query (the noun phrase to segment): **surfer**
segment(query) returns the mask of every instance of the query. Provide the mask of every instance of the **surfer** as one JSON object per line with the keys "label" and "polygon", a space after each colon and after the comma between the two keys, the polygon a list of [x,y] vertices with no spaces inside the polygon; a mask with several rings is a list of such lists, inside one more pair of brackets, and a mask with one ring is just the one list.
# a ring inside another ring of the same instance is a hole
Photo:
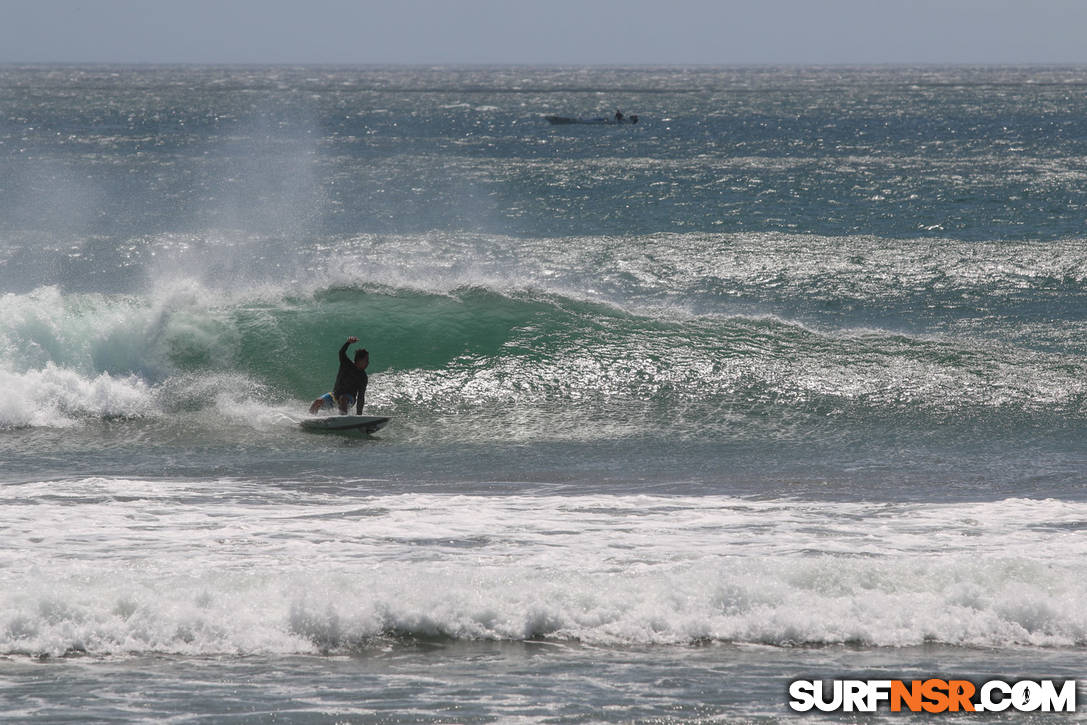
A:
{"label": "surfer", "polygon": [[358,342],[358,337],[350,336],[339,351],[339,368],[332,392],[324,394],[313,402],[309,410],[311,415],[317,414],[320,410],[337,407],[341,414],[347,414],[349,408],[353,403],[356,407],[356,415],[361,415],[368,381],[368,376],[365,370],[369,362],[368,350],[361,348],[356,350],[353,362],[347,355],[347,349],[352,344]]}

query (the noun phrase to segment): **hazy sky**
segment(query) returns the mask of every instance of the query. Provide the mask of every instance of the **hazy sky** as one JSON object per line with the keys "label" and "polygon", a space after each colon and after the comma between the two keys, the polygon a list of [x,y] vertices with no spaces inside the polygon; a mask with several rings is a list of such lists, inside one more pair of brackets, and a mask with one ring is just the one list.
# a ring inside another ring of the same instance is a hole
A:
{"label": "hazy sky", "polygon": [[622,65],[792,63],[1087,63],[1087,0],[384,0],[0,0],[0,63],[77,62],[172,63],[607,64]]}

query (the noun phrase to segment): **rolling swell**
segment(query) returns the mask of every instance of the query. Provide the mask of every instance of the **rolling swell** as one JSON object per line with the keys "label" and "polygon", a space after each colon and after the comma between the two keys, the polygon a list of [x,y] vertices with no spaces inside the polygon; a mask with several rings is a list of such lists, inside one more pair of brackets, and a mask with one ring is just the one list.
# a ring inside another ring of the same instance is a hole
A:
{"label": "rolling swell", "polygon": [[623,431],[640,427],[647,419],[667,415],[679,434],[798,435],[832,426],[916,423],[935,433],[948,424],[1008,428],[1042,426],[1077,429],[1084,424],[1085,366],[1076,356],[958,337],[913,335],[876,330],[821,330],[778,317],[694,313],[668,306],[630,311],[615,305],[539,290],[501,291],[477,285],[443,293],[370,285],[328,287],[311,293],[275,290],[230,295],[183,284],[150,297],[68,294],[51,287],[2,298],[0,338],[6,387],[17,392],[0,411],[2,425],[49,424],[37,411],[44,406],[60,416],[148,415],[220,405],[254,397],[268,404],[294,406],[325,390],[335,376],[337,347],[349,335],[358,335],[372,354],[370,407],[390,413],[419,416],[473,413],[498,418],[508,429],[522,413],[575,415]]}

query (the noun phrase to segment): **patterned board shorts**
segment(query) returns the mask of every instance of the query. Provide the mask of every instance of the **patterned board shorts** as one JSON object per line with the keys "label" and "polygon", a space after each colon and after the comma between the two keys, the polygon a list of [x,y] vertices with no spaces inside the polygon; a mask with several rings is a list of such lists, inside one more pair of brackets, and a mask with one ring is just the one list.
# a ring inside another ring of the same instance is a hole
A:
{"label": "patterned board shorts", "polygon": [[[321,403],[320,409],[323,410],[336,408],[338,407],[333,393],[329,392],[321,396],[319,399]],[[356,397],[350,394],[345,394],[348,400],[346,408],[350,408],[355,405]]]}

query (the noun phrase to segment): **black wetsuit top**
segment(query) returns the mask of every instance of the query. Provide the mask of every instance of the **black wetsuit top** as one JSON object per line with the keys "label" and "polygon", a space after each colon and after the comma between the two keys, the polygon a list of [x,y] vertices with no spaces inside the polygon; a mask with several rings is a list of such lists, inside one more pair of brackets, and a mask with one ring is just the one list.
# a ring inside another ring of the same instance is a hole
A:
{"label": "black wetsuit top", "polygon": [[341,395],[348,394],[355,396],[356,400],[356,409],[361,411],[368,382],[368,376],[366,372],[358,368],[353,361],[349,359],[346,353],[347,349],[351,343],[347,342],[339,349],[339,369],[333,389],[333,396],[338,399]]}

